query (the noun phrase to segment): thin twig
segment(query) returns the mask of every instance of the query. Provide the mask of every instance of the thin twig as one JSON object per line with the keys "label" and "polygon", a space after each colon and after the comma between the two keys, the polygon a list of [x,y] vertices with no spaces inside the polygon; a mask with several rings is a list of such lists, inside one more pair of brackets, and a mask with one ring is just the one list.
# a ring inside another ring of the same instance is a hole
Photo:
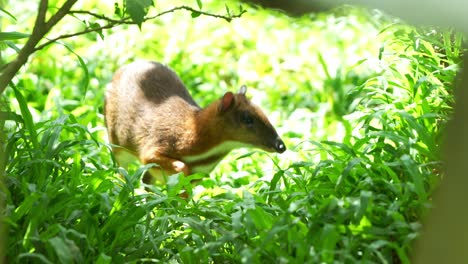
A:
{"label": "thin twig", "polygon": [[55,38],[51,39],[44,43],[35,47],[34,51],[36,51],[40,50],[53,43],[61,39],[64,39],[73,37],[93,32],[96,32],[104,29],[108,29],[124,24],[134,24],[133,22],[121,21],[123,22],[118,24],[116,23],[111,23],[100,27],[92,28],[88,28],[85,30],[78,32],[70,34],[67,34],[61,35]]}
{"label": "thin twig", "polygon": [[72,10],[68,13],[71,14],[83,14],[91,16],[96,18],[102,20],[114,23],[120,23],[129,19],[131,18],[129,17],[127,17],[123,19],[118,19],[120,20],[110,18],[106,16],[94,13],[89,11],[81,10]]}
{"label": "thin twig", "polygon": [[[145,21],[151,20],[166,14],[180,10],[185,10],[198,13],[202,15],[214,17],[223,19],[229,22],[233,19],[241,17],[246,11],[244,10],[237,14],[228,16],[223,15],[219,15],[210,13],[195,9],[189,6],[182,5],[182,6],[175,7],[165,11],[161,12],[156,15],[144,18],[144,22]],[[89,11],[77,10],[72,10],[68,13],[73,14],[84,14],[92,16],[96,18],[110,22],[117,23],[121,23],[123,19],[124,20],[130,19],[129,18],[129,17],[119,20],[113,19],[106,16],[94,13]]]}
{"label": "thin twig", "polygon": [[[82,31],[70,34],[63,34],[51,39],[35,48],[34,51],[38,51],[55,42],[59,40],[73,37],[93,32],[96,32],[105,29],[109,29],[120,25],[127,24],[138,24],[133,22],[130,17],[126,17],[119,20],[113,19],[103,15],[98,14],[88,11],[74,10],[70,10],[68,14],[83,14],[91,16],[96,18],[102,20],[109,22],[109,23],[103,26],[92,28],[88,28]],[[185,10],[200,13],[201,15],[213,17],[223,19],[229,22],[234,18],[238,18],[242,16],[246,11],[242,9],[240,13],[229,16],[219,15],[197,10],[191,7],[183,5],[166,10],[159,13],[153,16],[143,18],[143,22],[155,19],[166,14],[174,12],[180,10]]]}
{"label": "thin twig", "polygon": [[2,94],[5,89],[16,74],[19,70],[27,61],[29,57],[32,53],[36,51],[36,46],[44,37],[52,27],[66,15],[77,0],[66,0],[58,12],[53,15],[48,21],[45,20],[48,6],[48,0],[40,0],[38,8],[38,13],[34,27],[30,37],[29,38],[14,60],[9,63],[6,67],[1,73],[0,78],[0,94]]}
{"label": "thin twig", "polygon": [[[26,62],[29,56],[33,53],[44,48],[49,45],[59,40],[73,37],[85,34],[115,27],[124,24],[138,24],[133,22],[130,17],[125,17],[119,20],[114,19],[87,11],[76,11],[70,10],[71,8],[77,0],[66,0],[60,9],[46,22],[46,13],[48,5],[48,0],[41,0],[39,4],[38,13],[36,20],[35,27],[30,37],[25,45],[21,50],[16,59],[7,65],[5,69],[1,72],[0,79],[0,95],[17,72]],[[92,28],[89,27],[82,31],[70,34],[64,34],[49,40],[41,45],[37,45],[47,32],[59,22],[67,14],[84,14],[109,22],[106,25]],[[156,15],[144,18],[143,22],[154,19],[166,14],[180,10],[186,10],[201,15],[223,19],[229,22],[234,18],[240,18],[246,11],[242,10],[237,14],[232,15],[228,13],[228,16],[214,14],[195,9],[188,6],[179,6],[159,13]]]}
{"label": "thin twig", "polygon": [[202,15],[207,16],[224,19],[225,20],[229,22],[234,18],[238,18],[242,16],[246,11],[247,10],[241,10],[241,12],[237,14],[228,16],[223,15],[219,15],[210,13],[195,9],[189,6],[186,6],[182,5],[184,6],[179,6],[162,12],[154,16],[149,17],[144,19],[146,20],[144,21],[156,18],[165,14],[173,12],[179,10],[185,10],[201,14]]}

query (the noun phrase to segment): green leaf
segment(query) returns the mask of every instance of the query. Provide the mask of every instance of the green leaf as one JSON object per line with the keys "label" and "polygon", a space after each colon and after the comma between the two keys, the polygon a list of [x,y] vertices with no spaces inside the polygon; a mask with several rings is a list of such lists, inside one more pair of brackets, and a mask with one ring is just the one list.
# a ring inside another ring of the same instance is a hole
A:
{"label": "green leaf", "polygon": [[0,32],[0,41],[10,40],[21,39],[30,37],[30,34],[23,33],[19,32]]}
{"label": "green leaf", "polygon": [[34,192],[24,199],[22,202],[16,209],[12,215],[11,218],[14,222],[18,221],[21,217],[30,212],[34,206],[37,200],[41,197],[41,193]]}
{"label": "green leaf", "polygon": [[321,143],[325,145],[328,145],[337,147],[349,154],[353,156],[356,156],[356,154],[353,149],[346,145],[338,142],[330,141],[322,141]]}
{"label": "green leaf", "polygon": [[153,1],[151,0],[125,0],[126,12],[126,13],[130,15],[131,19],[141,28],[141,24],[144,22],[144,18],[148,12],[148,8],[153,5]]}
{"label": "green leaf", "polygon": [[66,241],[63,238],[59,237],[56,237],[49,239],[49,242],[55,251],[55,252],[61,263],[73,263],[74,258],[73,257],[73,253],[70,248]]}
{"label": "green leaf", "polygon": [[201,11],[202,8],[202,1],[200,0],[196,0],[198,6]]}
{"label": "green leaf", "polygon": [[5,44],[9,47],[16,51],[18,53],[19,53],[21,49],[15,45],[16,44],[11,41],[5,41]]}
{"label": "green leaf", "polygon": [[95,22],[94,23],[90,23],[89,26],[91,29],[95,30],[96,33],[100,36],[102,40],[104,40],[104,36],[102,32],[101,25],[99,23]]}
{"label": "green leaf", "polygon": [[[43,254],[35,253],[22,253],[18,255],[17,259],[19,263],[38,263],[53,264],[53,262],[49,261]],[[36,261],[33,260],[36,259]]]}
{"label": "green leaf", "polygon": [[276,172],[271,181],[269,191],[270,192],[267,199],[267,203],[271,203],[273,196],[273,192],[276,188],[277,184],[281,178],[284,174],[284,171],[281,170],[281,171]]}
{"label": "green leaf", "polygon": [[101,253],[98,258],[96,262],[96,264],[108,264],[112,263],[112,257],[109,256],[103,253]]}
{"label": "green leaf", "polygon": [[231,214],[231,224],[233,228],[234,231],[239,232],[242,230],[243,230],[243,215],[241,211],[239,210]]}
{"label": "green leaf", "polygon": [[114,4],[114,14],[120,17],[122,17],[123,13],[122,15],[122,11],[118,3],[116,1]]}
{"label": "green leaf", "polygon": [[336,225],[326,224],[322,230],[320,237],[322,246],[322,253],[321,251],[322,257],[324,262],[328,263],[332,263],[334,259],[334,254],[336,246],[337,243],[340,238],[340,235],[336,229]]}
{"label": "green leaf", "polygon": [[235,159],[238,160],[248,157],[249,157],[258,152],[256,151],[252,151],[250,152],[249,152],[240,156]]}
{"label": "green leaf", "polygon": [[61,44],[68,50],[73,54],[75,55],[78,60],[79,63],[81,68],[82,69],[84,74],[84,78],[81,81],[81,85],[80,85],[83,90],[83,95],[82,99],[84,100],[89,84],[90,77],[89,76],[89,71],[86,64],[82,58],[70,47],[67,45],[63,43],[59,43]]}
{"label": "green leaf", "polygon": [[191,13],[191,17],[194,18],[198,17],[202,14],[201,13],[196,11],[192,11]]}
{"label": "green leaf", "polygon": [[410,175],[412,179],[413,183],[415,187],[415,191],[417,194],[421,202],[426,202],[427,200],[427,194],[424,187],[423,177],[419,171],[418,165],[415,162],[409,155],[406,154],[401,157],[401,160],[407,171]]}
{"label": "green leaf", "polygon": [[270,230],[272,226],[273,221],[273,217],[272,215],[267,213],[262,207],[257,206],[255,209],[248,209],[246,217],[248,217],[254,223],[255,227],[259,230]]}
{"label": "green leaf", "polygon": [[361,159],[359,158],[353,158],[347,165],[340,176],[339,176],[336,184],[336,188],[338,188],[342,185],[344,181],[348,176],[350,172],[354,167],[360,163],[361,163]]}
{"label": "green leaf", "polygon": [[0,111],[0,120],[11,120],[17,122],[21,122],[21,116],[13,112],[6,112]]}
{"label": "green leaf", "polygon": [[358,209],[355,213],[355,215],[353,221],[356,224],[360,223],[369,205],[369,202],[372,197],[372,192],[363,190],[361,190],[360,196],[360,200],[359,204]]}
{"label": "green leaf", "polygon": [[35,149],[39,150],[40,148],[38,141],[37,136],[36,128],[35,128],[33,120],[32,115],[28,107],[26,99],[25,99],[21,93],[17,88],[15,85],[11,85],[14,91],[14,93],[20,107],[21,114],[23,118],[26,129],[28,130],[31,135],[31,140]]}
{"label": "green leaf", "polygon": [[9,12],[3,8],[0,7],[0,11],[1,11],[9,16],[14,20],[16,21],[17,20],[15,16],[14,16]]}

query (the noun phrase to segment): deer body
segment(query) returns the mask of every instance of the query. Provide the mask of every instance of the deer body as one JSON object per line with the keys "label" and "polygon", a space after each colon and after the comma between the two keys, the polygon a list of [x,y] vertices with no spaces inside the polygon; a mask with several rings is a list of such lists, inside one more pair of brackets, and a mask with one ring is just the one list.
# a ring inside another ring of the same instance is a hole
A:
{"label": "deer body", "polygon": [[[126,152],[138,157],[143,164],[156,163],[161,167],[149,170],[155,179],[163,180],[163,176],[167,176],[181,171],[186,175],[198,172],[208,173],[233,149],[241,147],[258,147],[268,151],[284,152],[285,146],[268,120],[261,110],[250,102],[245,96],[245,86],[237,95],[227,91],[221,99],[213,102],[205,108],[200,108],[190,95],[180,79],[174,72],[162,64],[154,62],[142,61],[129,64],[117,71],[106,93],[105,116],[110,143],[121,147],[113,147],[113,151],[119,163],[126,163],[119,158]],[[144,182],[150,182],[154,181],[145,177]]]}

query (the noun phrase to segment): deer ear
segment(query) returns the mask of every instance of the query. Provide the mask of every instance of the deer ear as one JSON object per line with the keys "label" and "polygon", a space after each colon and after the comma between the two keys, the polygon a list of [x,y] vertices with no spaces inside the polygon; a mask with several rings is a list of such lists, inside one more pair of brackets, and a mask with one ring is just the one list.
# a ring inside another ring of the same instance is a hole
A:
{"label": "deer ear", "polygon": [[219,109],[221,112],[225,112],[231,108],[234,104],[234,94],[231,92],[226,92],[221,100],[221,103]]}
{"label": "deer ear", "polygon": [[234,95],[232,92],[228,92],[224,94],[222,100],[221,98],[221,103],[219,106],[219,111],[221,112],[225,112],[234,105]]}
{"label": "deer ear", "polygon": [[247,88],[246,85],[242,85],[240,88],[238,93],[243,95],[247,94],[246,93]]}

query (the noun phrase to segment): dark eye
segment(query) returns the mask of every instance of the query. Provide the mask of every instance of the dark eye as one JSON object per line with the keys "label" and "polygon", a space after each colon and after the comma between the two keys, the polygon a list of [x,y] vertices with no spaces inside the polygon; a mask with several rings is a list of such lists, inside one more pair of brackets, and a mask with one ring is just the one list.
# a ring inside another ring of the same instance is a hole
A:
{"label": "dark eye", "polygon": [[242,111],[240,118],[241,122],[245,124],[250,127],[253,125],[254,121],[254,120],[253,116],[249,113],[245,111],[243,113]]}

